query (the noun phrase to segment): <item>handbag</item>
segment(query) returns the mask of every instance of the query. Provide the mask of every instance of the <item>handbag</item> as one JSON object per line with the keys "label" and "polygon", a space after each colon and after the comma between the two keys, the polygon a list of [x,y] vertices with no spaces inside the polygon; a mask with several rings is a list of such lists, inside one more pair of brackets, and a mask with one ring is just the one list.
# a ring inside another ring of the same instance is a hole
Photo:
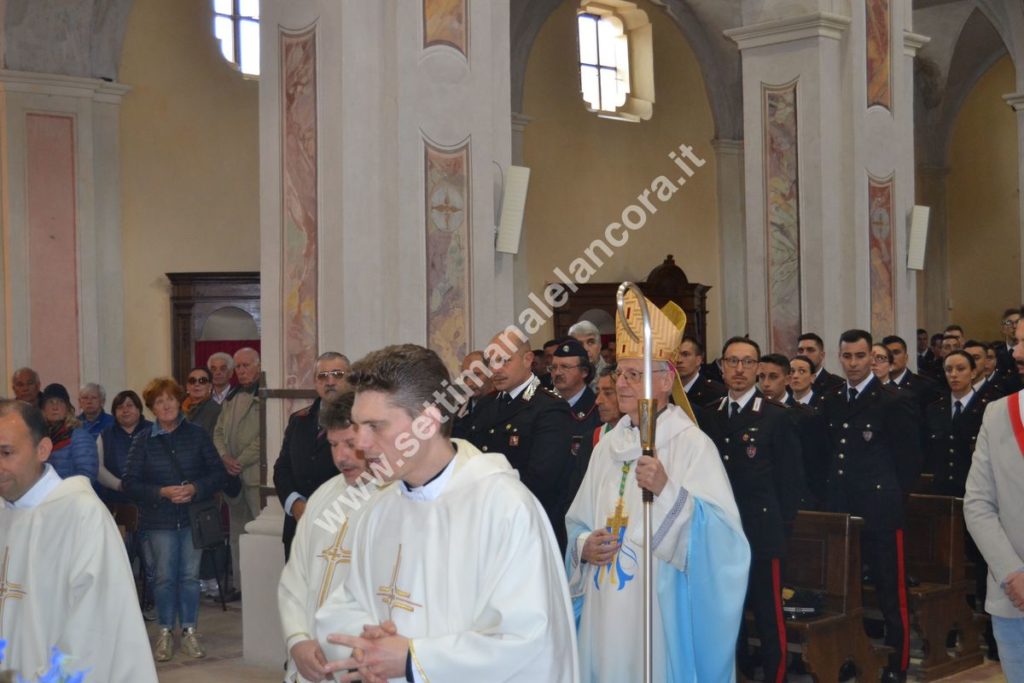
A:
{"label": "handbag", "polygon": [[[190,504],[188,509],[193,545],[194,549],[204,549],[223,544],[224,540],[224,533],[221,521],[220,507],[214,498]],[[160,440],[177,473],[182,485],[190,484],[185,478],[175,453],[170,449],[165,440]]]}

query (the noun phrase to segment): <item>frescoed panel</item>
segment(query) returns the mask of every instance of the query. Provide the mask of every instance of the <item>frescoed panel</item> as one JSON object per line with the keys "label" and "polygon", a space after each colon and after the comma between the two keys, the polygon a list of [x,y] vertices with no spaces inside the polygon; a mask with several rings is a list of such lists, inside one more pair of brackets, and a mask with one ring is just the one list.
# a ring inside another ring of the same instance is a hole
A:
{"label": "frescoed panel", "polygon": [[765,218],[767,253],[767,294],[770,347],[775,352],[790,353],[801,331],[800,255],[800,242],[797,116],[797,85],[794,81],[786,85],[774,87],[762,84],[765,194]]}
{"label": "frescoed panel", "polygon": [[891,26],[891,0],[865,0],[866,16],[866,39],[867,107],[878,105],[892,110],[892,87],[891,42],[890,38]]}
{"label": "frescoed panel", "polygon": [[468,56],[468,20],[466,0],[423,0],[424,48],[434,45],[447,45]]}
{"label": "frescoed panel", "polygon": [[437,352],[449,368],[457,369],[468,350],[468,333],[470,322],[470,283],[469,279],[470,249],[469,237],[470,229],[468,209],[470,205],[469,170],[469,140],[455,149],[442,149],[425,141],[425,167],[426,285],[428,320],[427,338],[429,347]]}
{"label": "frescoed panel", "polygon": [[29,282],[31,365],[43,378],[44,386],[52,382],[62,383],[74,394],[80,384],[79,332],[75,149],[75,119],[70,116],[32,113],[26,116],[26,197],[28,232]]}
{"label": "frescoed panel", "polygon": [[871,306],[871,332],[878,337],[895,333],[895,294],[893,264],[894,237],[893,232],[893,214],[894,180],[892,175],[883,180],[869,175],[868,193],[869,209],[870,294]]}
{"label": "frescoed panel", "polygon": [[316,40],[314,28],[299,34],[281,32],[281,68],[283,145],[282,150],[282,185],[283,227],[282,252],[284,388],[313,388],[313,365],[317,354],[318,221]]}

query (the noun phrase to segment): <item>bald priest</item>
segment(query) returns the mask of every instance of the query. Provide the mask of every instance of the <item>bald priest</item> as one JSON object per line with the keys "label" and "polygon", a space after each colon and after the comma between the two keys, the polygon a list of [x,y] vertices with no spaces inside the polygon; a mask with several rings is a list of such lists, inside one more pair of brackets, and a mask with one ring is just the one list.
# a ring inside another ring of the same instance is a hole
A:
{"label": "bald priest", "polygon": [[0,494],[3,510],[0,514],[0,639],[8,640],[4,664],[31,681],[49,668],[51,648],[56,647],[66,656],[66,670],[87,672],[85,680],[109,683],[146,683],[158,681],[124,544],[109,512],[96,496],[88,479],[79,475],[62,480],[47,462],[52,447],[41,412],[35,407],[17,400],[0,400]]}

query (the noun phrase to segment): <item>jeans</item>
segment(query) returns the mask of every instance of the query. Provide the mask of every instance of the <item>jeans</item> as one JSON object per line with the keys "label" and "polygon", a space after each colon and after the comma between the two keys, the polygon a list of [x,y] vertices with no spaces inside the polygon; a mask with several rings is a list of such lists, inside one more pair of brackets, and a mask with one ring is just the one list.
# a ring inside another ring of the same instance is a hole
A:
{"label": "jeans", "polygon": [[995,638],[999,649],[1000,662],[1008,683],[1024,683],[1024,618],[1008,618],[991,616]]}
{"label": "jeans", "polygon": [[152,561],[155,573],[154,595],[159,627],[172,629],[178,622],[182,628],[196,627],[200,593],[198,575],[202,551],[193,547],[191,528],[187,527],[179,530],[146,530],[149,547],[152,551]]}

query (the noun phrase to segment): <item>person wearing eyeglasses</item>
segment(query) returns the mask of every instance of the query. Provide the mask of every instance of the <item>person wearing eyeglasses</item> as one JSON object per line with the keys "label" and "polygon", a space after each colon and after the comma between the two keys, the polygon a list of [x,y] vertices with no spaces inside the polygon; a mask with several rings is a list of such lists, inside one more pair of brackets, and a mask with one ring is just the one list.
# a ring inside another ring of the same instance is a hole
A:
{"label": "person wearing eyeglasses", "polygon": [[[786,634],[782,611],[781,576],[789,528],[796,516],[804,490],[801,440],[794,419],[782,404],[764,394],[757,384],[758,376],[771,370],[780,375],[772,387],[785,396],[785,379],[790,365],[784,356],[762,356],[757,342],[744,337],[732,337],[722,348],[723,378],[728,389],[714,410],[706,410],[702,426],[715,443],[729,478],[752,555],[746,600],[754,615],[755,625],[761,644],[760,652],[765,681],[780,683],[786,680]],[[753,661],[747,651],[747,631],[741,626],[738,644],[738,660],[741,670],[747,673],[753,668]]]}
{"label": "person wearing eyeglasses", "polygon": [[565,510],[574,498],[588,466],[594,442],[594,431],[602,422],[596,406],[596,393],[588,386],[596,372],[589,361],[588,351],[576,339],[567,339],[554,350],[552,365],[547,366],[555,388],[569,405],[573,420],[570,449],[572,468],[566,490]]}
{"label": "person wearing eyeglasses", "polygon": [[320,427],[320,414],[324,403],[332,401],[350,388],[346,378],[351,364],[347,357],[335,351],[326,351],[316,359],[314,379],[318,396],[311,405],[292,414],[285,431],[279,455],[274,466],[273,481],[279,499],[286,514],[282,534],[286,562],[289,558],[297,524],[305,511],[307,500],[321,485],[338,474],[325,430]]}
{"label": "person wearing eyeglasses", "polygon": [[1018,376],[1016,365],[1013,359],[1013,351],[1015,344],[1015,332],[1016,324],[1021,318],[1021,311],[1017,308],[1008,308],[1003,313],[1000,323],[1000,328],[1003,339],[1001,343],[993,345],[997,360],[997,374],[1006,377]]}
{"label": "person wearing eyeglasses", "polygon": [[182,410],[187,420],[201,427],[212,437],[214,429],[221,411],[221,405],[212,399],[212,374],[206,367],[198,366],[190,370],[186,383],[187,396],[182,405]]}

